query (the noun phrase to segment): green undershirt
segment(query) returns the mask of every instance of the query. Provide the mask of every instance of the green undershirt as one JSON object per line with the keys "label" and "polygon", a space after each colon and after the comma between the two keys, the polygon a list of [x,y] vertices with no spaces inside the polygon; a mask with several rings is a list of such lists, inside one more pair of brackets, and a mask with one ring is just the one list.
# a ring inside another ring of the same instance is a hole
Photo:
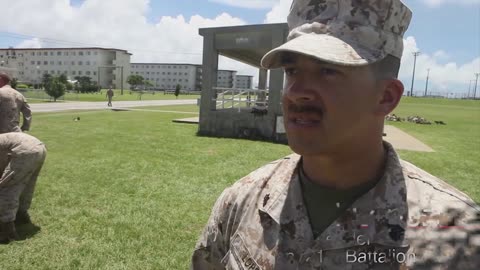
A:
{"label": "green undershirt", "polygon": [[315,239],[347,209],[361,196],[369,191],[378,181],[374,181],[349,189],[341,190],[325,187],[312,182],[304,173],[302,163],[300,163],[299,170],[299,174],[304,202],[306,206]]}

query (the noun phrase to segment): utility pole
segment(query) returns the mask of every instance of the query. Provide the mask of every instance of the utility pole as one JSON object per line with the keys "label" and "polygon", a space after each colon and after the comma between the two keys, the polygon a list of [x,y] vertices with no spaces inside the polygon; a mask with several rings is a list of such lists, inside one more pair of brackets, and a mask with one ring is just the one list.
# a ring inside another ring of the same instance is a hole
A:
{"label": "utility pole", "polygon": [[474,94],[473,98],[475,99],[476,97],[476,93],[478,81],[478,76],[479,78],[480,73],[475,73],[476,78],[475,83]]}
{"label": "utility pole", "polygon": [[430,69],[427,69],[427,74],[426,83],[424,96],[426,97],[427,95],[428,86],[429,78]]}
{"label": "utility pole", "polygon": [[414,52],[413,51],[414,59],[413,73],[412,77],[411,90],[409,94],[411,97],[413,94],[414,80],[415,76],[416,60],[417,56],[421,53],[418,51]]}
{"label": "utility pole", "polygon": [[121,95],[123,95],[123,89],[124,91],[123,87],[124,89],[123,81],[124,83],[123,74],[124,76],[123,72],[123,68],[124,68],[123,66],[119,66],[121,69]]}
{"label": "utility pole", "polygon": [[468,91],[467,98],[470,98],[470,94],[472,82],[475,80],[469,80],[469,86]]}

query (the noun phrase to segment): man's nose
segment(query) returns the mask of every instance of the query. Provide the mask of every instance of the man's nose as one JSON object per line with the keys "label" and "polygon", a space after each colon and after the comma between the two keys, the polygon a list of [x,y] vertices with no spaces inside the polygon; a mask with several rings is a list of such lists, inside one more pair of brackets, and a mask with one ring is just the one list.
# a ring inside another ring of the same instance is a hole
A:
{"label": "man's nose", "polygon": [[296,78],[292,80],[287,79],[283,92],[283,96],[293,102],[303,102],[312,101],[314,98],[314,93],[313,89],[309,86],[308,82],[302,78]]}

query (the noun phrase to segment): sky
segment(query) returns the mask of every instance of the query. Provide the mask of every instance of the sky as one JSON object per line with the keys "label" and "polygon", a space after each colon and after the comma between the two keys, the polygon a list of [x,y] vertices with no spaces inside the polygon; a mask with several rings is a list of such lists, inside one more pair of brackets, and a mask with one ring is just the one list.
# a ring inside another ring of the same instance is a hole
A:
{"label": "sky", "polygon": [[[132,53],[131,62],[155,62],[159,63],[172,62],[202,64],[202,38],[198,33],[198,28],[256,24],[285,22],[292,0],[129,0],[0,0],[1,7],[9,7],[0,18],[0,48],[14,47],[20,48],[75,47],[97,46],[124,49]],[[399,76],[406,89],[410,91],[414,58],[413,52],[420,51],[416,64],[414,91],[423,93],[429,68],[429,92],[466,93],[473,89],[475,74],[480,72],[480,0],[402,0],[413,12],[412,22],[404,37],[404,52]],[[258,70],[250,66],[222,57],[218,66],[222,69],[235,69],[240,74],[257,76]],[[480,78],[478,88],[480,92]]]}

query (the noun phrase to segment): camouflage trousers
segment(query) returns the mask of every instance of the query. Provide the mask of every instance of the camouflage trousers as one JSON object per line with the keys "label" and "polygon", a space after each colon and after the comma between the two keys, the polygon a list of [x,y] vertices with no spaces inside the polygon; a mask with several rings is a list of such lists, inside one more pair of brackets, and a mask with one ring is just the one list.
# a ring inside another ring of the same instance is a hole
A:
{"label": "camouflage trousers", "polygon": [[23,150],[19,153],[13,153],[8,164],[0,178],[0,222],[10,222],[15,220],[17,211],[27,211],[30,207],[37,178],[40,172],[46,157],[46,150],[44,144],[39,144],[28,150]]}

